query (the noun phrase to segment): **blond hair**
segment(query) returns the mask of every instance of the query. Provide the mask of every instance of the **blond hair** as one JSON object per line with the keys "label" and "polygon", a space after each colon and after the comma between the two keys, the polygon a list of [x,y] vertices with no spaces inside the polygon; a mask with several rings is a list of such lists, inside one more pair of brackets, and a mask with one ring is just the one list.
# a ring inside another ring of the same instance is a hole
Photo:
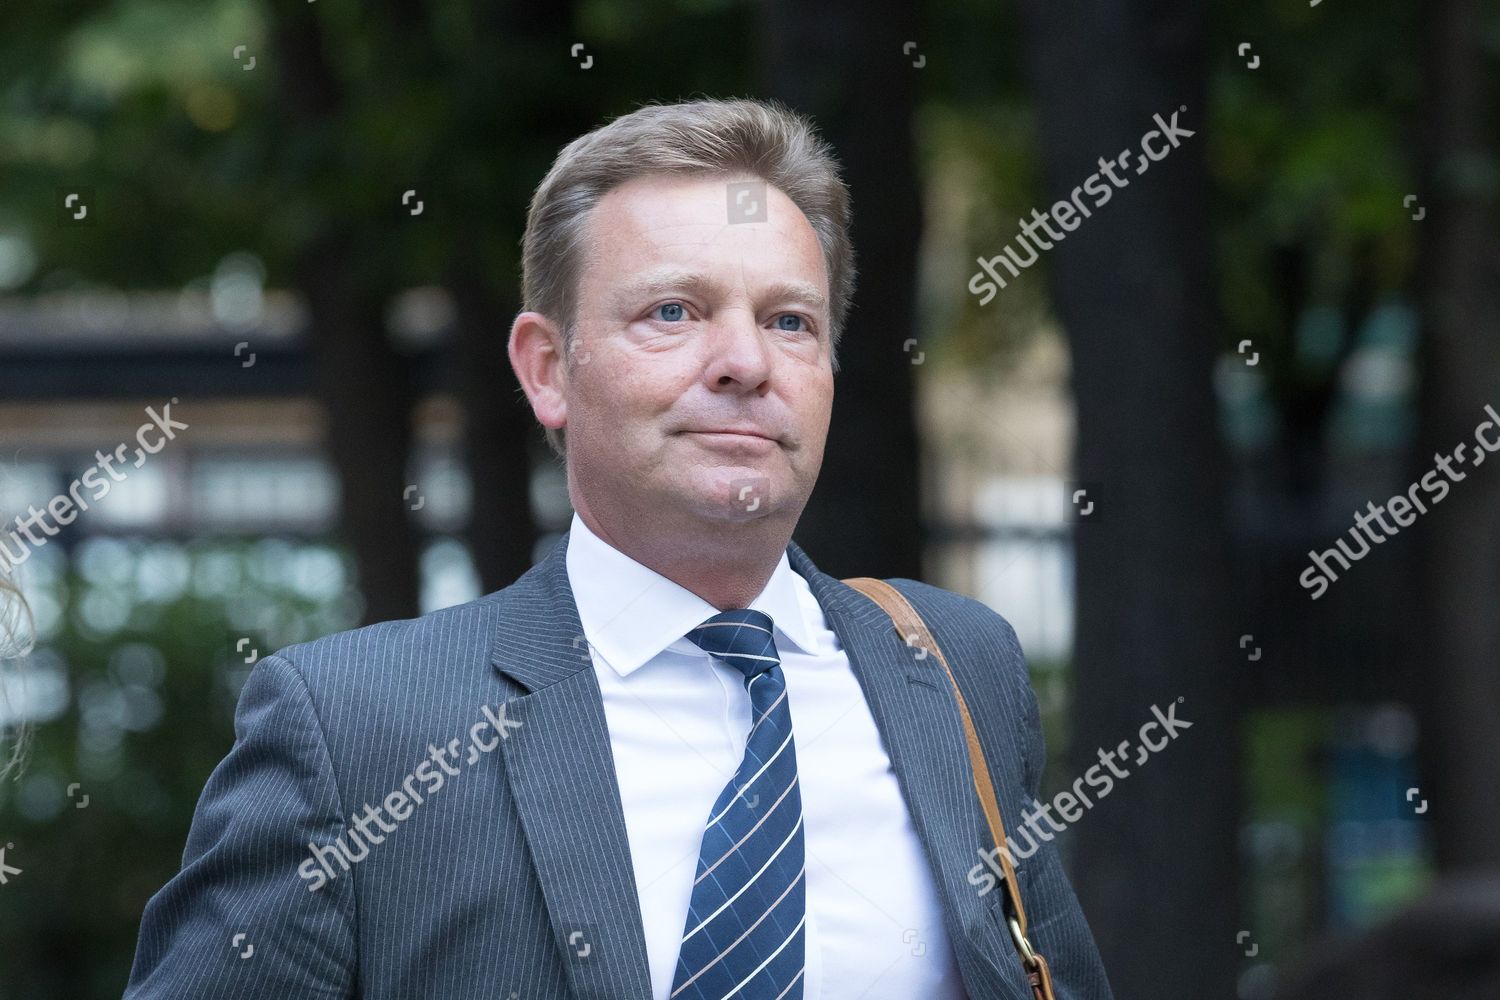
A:
{"label": "blond hair", "polygon": [[[815,232],[825,259],[830,293],[830,349],[833,371],[838,371],[837,347],[853,294],[855,275],[854,255],[849,230],[851,216],[849,194],[830,146],[818,137],[811,122],[775,101],[743,99],[702,99],[669,104],[648,104],[589,132],[566,145],[533,195],[522,242],[522,310],[539,312],[561,325],[565,359],[571,368],[577,290],[586,255],[583,234],[592,209],[606,193],[629,180],[648,175],[751,175],[781,191],[803,212]],[[547,442],[559,456],[565,454],[565,436],[560,430],[546,429]]]}
{"label": "blond hair", "polygon": [[[3,672],[6,660],[22,656],[29,652],[31,647],[32,621],[29,608],[20,591],[0,568],[0,682],[4,681]],[[19,775],[29,742],[30,730],[22,718],[12,726],[8,724],[0,730],[0,737],[6,736],[5,729],[10,730],[9,738],[12,745],[8,755],[0,754],[0,780],[14,771]],[[0,700],[5,699],[4,688],[0,685]]]}

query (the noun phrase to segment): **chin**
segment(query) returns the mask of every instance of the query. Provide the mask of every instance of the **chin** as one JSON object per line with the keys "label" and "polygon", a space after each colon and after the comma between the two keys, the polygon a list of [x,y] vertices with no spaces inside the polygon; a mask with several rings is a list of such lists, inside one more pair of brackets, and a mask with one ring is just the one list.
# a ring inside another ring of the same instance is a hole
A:
{"label": "chin", "polygon": [[776,509],[783,477],[771,475],[755,467],[727,465],[699,471],[688,505],[703,518],[733,523],[744,522],[763,518]]}

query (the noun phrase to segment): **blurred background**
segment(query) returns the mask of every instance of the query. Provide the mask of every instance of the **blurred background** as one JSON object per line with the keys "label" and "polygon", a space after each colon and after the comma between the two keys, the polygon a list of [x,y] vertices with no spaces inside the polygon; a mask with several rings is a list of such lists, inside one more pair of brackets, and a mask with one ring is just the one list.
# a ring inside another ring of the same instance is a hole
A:
{"label": "blurred background", "polygon": [[[850,0],[568,0],[531,4],[396,0],[25,2],[7,5],[0,41],[0,545],[35,613],[35,650],[0,673],[0,720],[36,727],[29,765],[0,791],[0,998],[114,998],[124,989],[144,902],[177,870],[193,807],[209,773],[230,747],[237,691],[258,655],[324,633],[448,606],[507,585],[547,551],[571,518],[562,468],[547,450],[505,358],[527,200],[564,142],[643,103],[704,95],[774,97],[813,117],[846,166],[859,268],[824,471],[795,538],[829,574],[915,577],[981,599],[1013,622],[1027,652],[1047,731],[1047,800],[1172,701],[1191,726],[1057,837],[1120,999],[1263,998],[1326,938],[1374,925],[1447,873],[1461,879],[1500,863],[1500,476],[1481,467],[1314,597],[1298,578],[1373,503],[1407,491],[1498,404],[1495,100],[1500,8],[1470,0],[1341,0],[854,3]],[[1019,230],[1174,112],[1188,136],[983,304],[969,281]],[[123,445],[108,494],[53,531],[17,526]]]}

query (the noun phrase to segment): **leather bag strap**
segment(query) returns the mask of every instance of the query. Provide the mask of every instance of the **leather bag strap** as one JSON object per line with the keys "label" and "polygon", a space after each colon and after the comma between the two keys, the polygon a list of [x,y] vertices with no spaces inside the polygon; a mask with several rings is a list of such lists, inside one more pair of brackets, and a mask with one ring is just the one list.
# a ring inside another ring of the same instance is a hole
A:
{"label": "leather bag strap", "polygon": [[868,577],[855,577],[841,581],[873,600],[890,616],[898,634],[908,646],[923,650],[935,656],[947,675],[954,693],[965,733],[974,785],[1002,865],[1005,910],[1013,941],[1031,986],[1034,1000],[1056,1000],[1047,960],[1032,948],[1027,936],[1027,924],[995,790],[969,710],[955,677],[935,639],[918,612],[901,593],[885,581]]}

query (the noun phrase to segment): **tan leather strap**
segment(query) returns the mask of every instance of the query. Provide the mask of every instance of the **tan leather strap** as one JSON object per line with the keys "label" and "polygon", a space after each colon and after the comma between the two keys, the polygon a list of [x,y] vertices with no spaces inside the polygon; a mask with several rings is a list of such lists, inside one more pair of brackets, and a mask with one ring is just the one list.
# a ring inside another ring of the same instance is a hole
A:
{"label": "tan leather strap", "polygon": [[955,696],[965,733],[974,785],[1001,861],[1006,915],[1014,943],[1030,982],[1035,1000],[1055,1000],[1049,967],[1044,957],[1034,951],[1026,937],[1026,917],[1009,851],[999,804],[971,715],[955,677],[935,639],[918,612],[901,593],[885,581],[868,577],[857,577],[841,581],[877,603],[891,618],[898,633],[906,644],[936,656],[948,677]]}

